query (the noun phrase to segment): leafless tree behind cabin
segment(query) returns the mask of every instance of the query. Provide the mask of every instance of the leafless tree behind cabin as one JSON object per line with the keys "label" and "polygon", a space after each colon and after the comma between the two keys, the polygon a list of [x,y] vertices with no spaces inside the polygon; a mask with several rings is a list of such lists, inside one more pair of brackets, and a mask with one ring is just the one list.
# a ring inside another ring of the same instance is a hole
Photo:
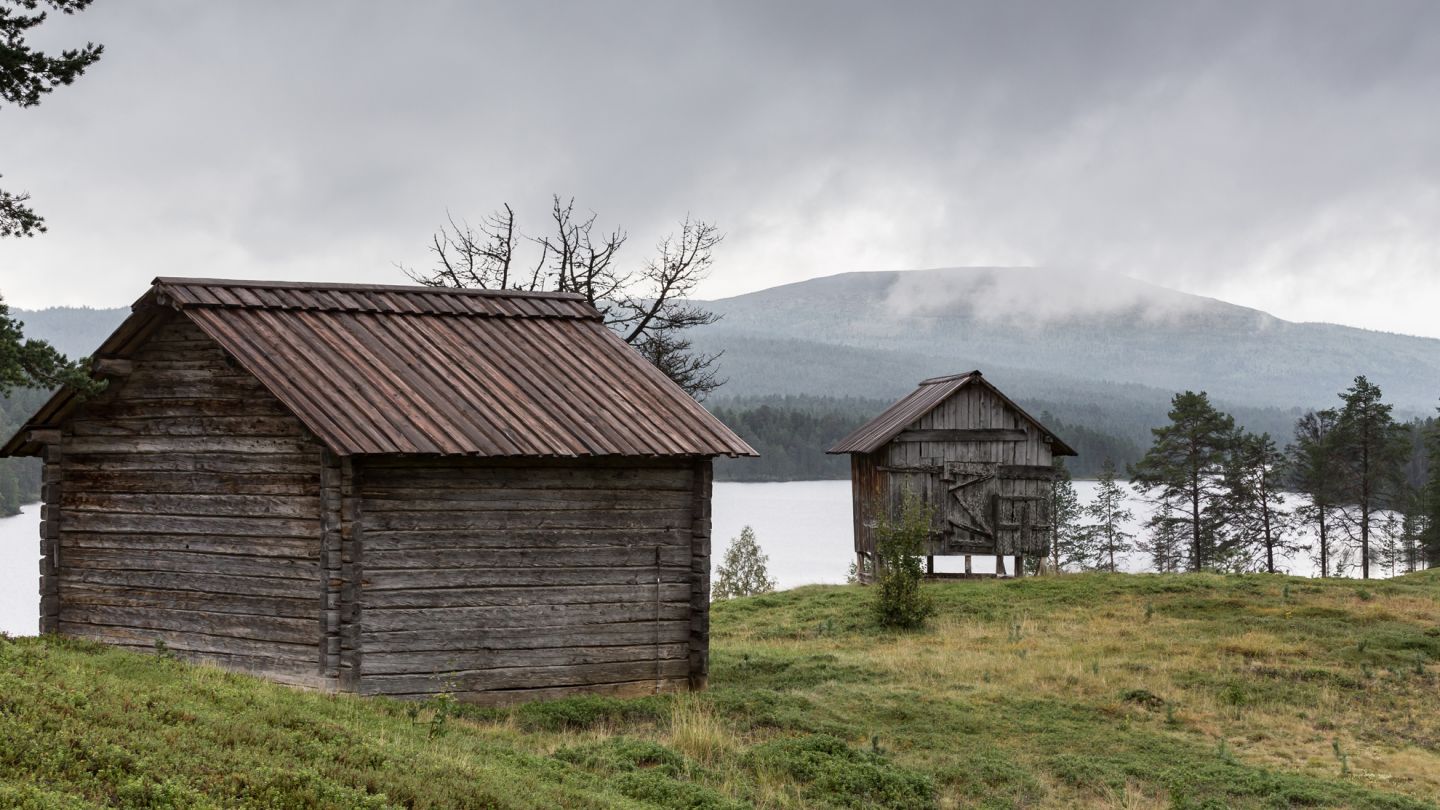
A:
{"label": "leafless tree behind cabin", "polygon": [[[683,330],[716,322],[720,317],[688,301],[712,266],[714,249],[724,238],[714,224],[685,217],[678,232],[665,237],[656,247],[655,254],[636,270],[621,269],[615,259],[629,237],[623,230],[597,230],[595,213],[577,217],[573,200],[553,196],[550,229],[544,236],[522,235],[513,208],[507,203],[475,224],[452,217],[433,235],[429,249],[434,262],[428,271],[399,265],[412,280],[424,285],[438,287],[572,292],[580,294],[602,314],[605,324],[691,395],[702,399],[725,382],[717,377],[716,362],[721,355],[696,352]],[[521,262],[520,253],[526,242],[539,252],[532,262]]]}

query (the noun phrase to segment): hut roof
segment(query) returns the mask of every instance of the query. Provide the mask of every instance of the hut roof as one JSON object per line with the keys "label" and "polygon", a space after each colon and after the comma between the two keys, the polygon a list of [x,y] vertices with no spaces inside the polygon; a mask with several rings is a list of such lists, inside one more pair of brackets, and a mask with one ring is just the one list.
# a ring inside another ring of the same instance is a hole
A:
{"label": "hut roof", "polygon": [[[177,311],[216,341],[305,424],[325,445],[338,454],[430,454],[499,457],[671,456],[756,455],[746,443],[603,325],[601,314],[578,294],[369,285],[157,278],[127,319],[97,351],[96,358],[125,358],[137,351],[152,330]],[[73,390],[61,389],[0,451],[0,455],[34,454],[41,448],[28,437],[31,430],[59,426],[80,402]]]}
{"label": "hut roof", "polygon": [[879,415],[839,441],[826,452],[830,454],[870,453],[882,447],[910,425],[965,387],[983,386],[1026,420],[1038,428],[1051,443],[1055,455],[1074,456],[1078,454],[1052,432],[984,378],[978,369],[967,373],[930,378],[920,382],[918,388],[889,407]]}

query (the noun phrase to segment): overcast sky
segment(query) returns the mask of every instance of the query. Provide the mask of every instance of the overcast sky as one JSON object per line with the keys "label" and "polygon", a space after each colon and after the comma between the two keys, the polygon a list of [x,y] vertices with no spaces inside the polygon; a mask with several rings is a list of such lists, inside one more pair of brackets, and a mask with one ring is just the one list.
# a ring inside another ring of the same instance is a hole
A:
{"label": "overcast sky", "polygon": [[1035,265],[1110,271],[1303,319],[1440,337],[1440,2],[1124,3],[552,2],[494,4],[426,2],[150,2],[98,0],[88,12],[46,24],[38,39],[49,46],[103,41],[107,53],[88,75],[31,110],[0,109],[0,188],[30,191],[51,232],[34,240],[0,240],[0,291],[13,306],[129,304],[156,274],[398,283],[394,262],[424,264],[427,237],[447,212],[474,219],[507,200],[536,231],[553,191],[629,230],[634,262],[686,212],[718,223],[728,235],[704,294],[711,298],[842,271],[973,265]]}

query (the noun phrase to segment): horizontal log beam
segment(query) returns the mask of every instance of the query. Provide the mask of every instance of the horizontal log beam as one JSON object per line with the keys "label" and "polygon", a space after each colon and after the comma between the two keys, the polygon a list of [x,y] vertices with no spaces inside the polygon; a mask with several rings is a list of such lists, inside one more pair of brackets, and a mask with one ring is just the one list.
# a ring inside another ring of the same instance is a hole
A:
{"label": "horizontal log beam", "polygon": [[117,358],[97,357],[92,362],[92,371],[99,376],[108,377],[122,377],[131,374],[134,369],[134,364],[132,360],[125,358]]}
{"label": "horizontal log beam", "polygon": [[901,431],[893,440],[899,442],[988,442],[992,441],[1011,442],[1025,441],[1029,436],[1025,430],[1001,429],[917,429]]}
{"label": "horizontal log beam", "polygon": [[445,692],[485,691],[491,689],[566,687],[587,688],[596,683],[649,679],[652,685],[657,679],[683,678],[688,675],[688,660],[674,659],[549,667],[519,667],[476,670],[443,674],[373,675],[366,673],[361,678],[359,691],[363,694],[416,694]]}
{"label": "horizontal log beam", "polygon": [[1015,479],[1028,479],[1049,481],[1054,479],[1056,472],[1054,466],[1044,465],[1000,465],[997,470],[997,474],[1000,478]]}
{"label": "horizontal log beam", "polygon": [[638,569],[652,577],[657,564],[664,567],[683,567],[689,564],[689,549],[679,546],[641,546],[625,545],[607,546],[596,544],[582,549],[525,548],[490,549],[480,554],[460,549],[383,551],[366,548],[365,563],[371,571],[400,569],[425,570],[532,568],[540,570],[574,568]]}
{"label": "horizontal log beam", "polygon": [[649,643],[625,646],[577,646],[535,649],[504,649],[478,648],[472,650],[394,653],[367,651],[364,666],[364,675],[412,675],[418,673],[430,674],[516,667],[568,666],[639,662],[668,661],[688,657],[688,639],[661,644]]}
{"label": "horizontal log beam", "polygon": [[[637,598],[637,585],[586,585],[564,586],[446,588],[415,590],[367,590],[363,596],[366,609],[552,605],[613,603]],[[661,602],[680,602],[689,597],[689,584],[679,581],[660,585]],[[647,589],[653,594],[654,586],[650,585]],[[648,630],[644,640],[649,640]]]}
{"label": "horizontal log beam", "polygon": [[366,631],[361,633],[367,652],[385,652],[468,651],[483,645],[494,648],[517,649],[539,649],[591,645],[628,645],[682,642],[689,638],[690,625],[688,618],[656,622],[652,619],[647,621],[625,621],[594,624],[555,626],[551,625],[506,627],[492,626],[483,629],[483,636],[456,632],[450,628],[432,625],[420,630],[380,632]]}
{"label": "horizontal log beam", "polygon": [[110,644],[154,651],[156,640],[162,640],[170,651],[183,656],[187,653],[224,655],[231,658],[235,667],[255,672],[284,671],[293,667],[298,672],[314,672],[314,645],[294,644],[173,631],[155,630],[71,620],[67,617],[59,622],[59,630],[63,634]]}
{"label": "horizontal log beam", "polygon": [[32,443],[41,444],[57,444],[61,441],[62,433],[60,429],[34,429],[29,431],[26,435],[27,440]]}
{"label": "horizontal log beam", "polygon": [[500,626],[543,628],[578,627],[587,624],[607,624],[619,622],[638,622],[652,627],[658,621],[688,621],[690,607],[688,601],[681,603],[661,603],[658,607],[652,603],[637,602],[581,605],[547,605],[406,609],[375,609],[365,606],[363,634],[421,630],[441,626],[449,627],[455,634],[484,635],[486,628]]}
{"label": "horizontal log beam", "polygon": [[490,567],[459,569],[399,569],[379,570],[367,567],[364,576],[365,593],[384,590],[424,590],[438,588],[512,587],[523,586],[562,587],[588,585],[625,585],[654,586],[658,577],[660,584],[689,582],[691,575],[689,567],[674,566],[658,570],[654,568],[577,567],[573,568],[496,568]]}

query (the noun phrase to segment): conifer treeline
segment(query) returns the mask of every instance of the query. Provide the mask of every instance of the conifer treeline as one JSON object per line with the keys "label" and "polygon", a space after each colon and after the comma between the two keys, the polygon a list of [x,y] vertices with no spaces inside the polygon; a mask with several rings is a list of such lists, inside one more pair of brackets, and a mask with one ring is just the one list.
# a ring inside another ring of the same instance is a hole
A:
{"label": "conifer treeline", "polygon": [[[0,458],[0,517],[18,514],[22,505],[36,501],[39,497],[41,466],[38,459],[28,458]],[[0,441],[7,439],[41,406],[49,393],[31,389],[16,389],[7,396],[0,396]]]}
{"label": "conifer treeline", "polygon": [[[1153,429],[1153,444],[1138,461],[1128,466],[1130,485],[1155,507],[1140,538],[1131,538],[1123,529],[1132,516],[1123,510],[1123,494],[1113,466],[1106,462],[1094,502],[1081,507],[1064,466],[1055,483],[1052,564],[1058,568],[1115,570],[1114,557],[1136,551],[1146,554],[1154,570],[1276,571],[1280,560],[1294,552],[1309,551],[1321,576],[1406,572],[1440,564],[1440,420],[1433,418],[1396,423],[1378,387],[1360,375],[1340,397],[1339,407],[1306,412],[1295,422],[1293,439],[1284,450],[1267,433],[1253,434],[1237,426],[1233,417],[1216,409],[1204,392],[1176,393],[1165,426]],[[1286,505],[1284,492],[1294,493],[1301,501],[1294,509]],[[1304,541],[1301,530],[1309,529],[1314,541]]]}

